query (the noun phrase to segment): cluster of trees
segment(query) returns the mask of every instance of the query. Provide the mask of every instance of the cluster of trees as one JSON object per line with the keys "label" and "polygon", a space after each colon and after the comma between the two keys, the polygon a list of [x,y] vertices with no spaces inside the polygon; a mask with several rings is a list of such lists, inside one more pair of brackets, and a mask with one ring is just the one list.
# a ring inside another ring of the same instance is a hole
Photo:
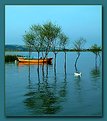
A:
{"label": "cluster of trees", "polygon": [[[48,58],[48,55],[51,50],[53,52],[55,56],[54,65],[57,65],[56,64],[56,56],[58,52],[57,50],[59,49],[63,50],[63,51],[65,54],[65,69],[66,67],[66,45],[68,44],[69,40],[69,39],[63,31],[62,33],[61,27],[57,25],[52,23],[53,22],[48,22],[42,25],[32,25],[27,33],[26,31],[25,34],[23,37],[24,37],[24,41],[28,48],[29,48],[29,53],[31,49],[32,51],[32,49],[37,51],[38,53],[38,60],[41,52],[43,54],[41,54],[43,59]],[[77,53],[78,55],[75,62],[75,66],[76,68],[77,61],[80,55],[81,49],[82,51],[84,46],[86,42],[87,41],[83,38],[81,38],[73,42],[74,48],[73,48]],[[91,51],[97,55],[95,56],[99,55],[99,51],[102,49],[95,44],[90,47],[90,49]],[[39,60],[38,63],[39,65]],[[55,67],[57,66],[55,66],[53,66]]]}
{"label": "cluster of trees", "polygon": [[57,47],[58,49],[60,45],[60,48],[65,48],[66,45],[68,40],[68,37],[62,32],[61,27],[50,22],[49,22],[47,23],[46,23],[42,25],[35,25],[31,26],[28,32],[25,32],[24,39],[25,44],[30,48],[28,49],[32,48],[38,52],[38,59],[39,57],[40,51],[42,54],[42,58],[47,58],[50,51],[50,50],[53,51],[54,55],[55,53],[55,59],[56,57],[57,51],[56,53]]}
{"label": "cluster of trees", "polygon": [[[33,25],[30,27],[28,32],[25,31],[24,40],[25,43],[29,49],[30,50],[36,50],[38,53],[39,56],[40,52],[42,53],[42,57],[45,58],[49,57],[48,56],[48,53],[52,50],[56,57],[56,55],[58,50],[64,50],[62,51],[66,52],[66,45],[68,44],[69,40],[69,38],[65,35],[66,34],[62,32],[61,27],[57,25],[52,23],[53,22],[48,22],[42,25]],[[74,51],[78,51],[78,52],[82,50],[84,50],[84,48],[83,47],[86,42],[86,40],[85,39],[81,37],[82,38],[80,38],[73,43],[74,47],[73,49]],[[97,44],[95,44],[91,46],[88,50],[93,51],[91,52],[96,52],[101,51],[101,47],[98,47]]]}

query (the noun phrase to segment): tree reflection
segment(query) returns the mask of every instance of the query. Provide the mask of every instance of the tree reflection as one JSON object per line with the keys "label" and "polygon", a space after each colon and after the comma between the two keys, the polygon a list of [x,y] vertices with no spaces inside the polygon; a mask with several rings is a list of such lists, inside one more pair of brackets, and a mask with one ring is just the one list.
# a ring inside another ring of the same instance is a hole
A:
{"label": "tree reflection", "polygon": [[65,57],[64,68],[64,80],[61,82],[63,82],[60,89],[59,93],[61,97],[66,97],[67,91],[66,87],[67,89],[67,79],[66,66],[66,52],[64,52],[65,54],[63,55],[65,55],[64,59]]}
{"label": "tree reflection", "polygon": [[[48,83],[48,68],[46,65],[46,76],[44,72],[45,70],[43,66],[42,69],[42,81],[43,79],[42,83],[40,83],[40,79],[39,75],[40,76],[38,71],[37,70],[38,74],[38,80],[39,80],[36,86],[34,87],[35,86],[31,86],[31,87],[28,92],[28,93],[25,94],[26,99],[24,101],[25,106],[31,111],[32,115],[49,114],[54,114],[59,111],[60,111],[61,106],[59,104],[59,99],[60,97],[55,94],[54,91],[53,87]],[[55,88],[57,88],[56,86]]]}
{"label": "tree reflection", "polygon": [[[100,71],[101,67],[100,69],[101,64],[101,60],[100,59],[101,59],[99,55],[99,58],[97,57],[95,57],[95,64],[93,69],[92,67],[92,69],[90,73],[90,74],[92,78],[91,82],[92,84],[92,88],[96,90],[97,89],[102,88],[100,82],[100,80],[99,80],[101,76],[101,69]],[[96,55],[95,54],[95,56],[96,56]],[[97,54],[97,56],[98,56],[98,55]]]}
{"label": "tree reflection", "polygon": [[31,84],[30,73],[30,64],[28,67],[28,75],[29,87]]}
{"label": "tree reflection", "polygon": [[[100,72],[101,58],[100,54],[101,48],[102,47],[100,47],[96,44],[95,44],[90,47],[92,48],[90,48],[93,53],[94,53],[95,57],[95,67],[96,68],[92,69],[91,73],[92,77],[97,78],[95,77],[100,77]],[[98,61],[99,59],[99,68],[98,65]],[[100,58],[98,58],[98,57],[99,57]]]}
{"label": "tree reflection", "polygon": [[81,84],[80,86],[81,79],[79,75],[78,77],[76,77],[74,78],[75,84],[75,89],[79,91],[81,90]]}
{"label": "tree reflection", "polygon": [[[95,56],[95,67],[91,70],[91,74],[93,78],[100,77],[100,71],[101,59],[100,55],[96,53]],[[98,59],[99,59],[99,63],[98,64]],[[99,57],[99,58],[98,58],[98,57]]]}
{"label": "tree reflection", "polygon": [[66,51],[65,53],[65,60],[64,67],[65,77],[66,79]]}
{"label": "tree reflection", "polygon": [[59,93],[61,97],[66,97],[67,91],[67,82],[66,78],[67,80],[66,70],[65,68],[64,80],[61,86]]}

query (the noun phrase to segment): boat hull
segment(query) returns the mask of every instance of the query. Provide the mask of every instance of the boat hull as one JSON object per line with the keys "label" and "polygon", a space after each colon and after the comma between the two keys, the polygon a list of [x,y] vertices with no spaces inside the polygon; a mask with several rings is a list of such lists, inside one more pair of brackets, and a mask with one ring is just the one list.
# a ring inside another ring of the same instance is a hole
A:
{"label": "boat hull", "polygon": [[25,59],[22,57],[18,57],[18,61],[25,64],[36,64],[40,63],[38,64],[48,63],[52,63],[52,60],[53,58],[40,59]]}

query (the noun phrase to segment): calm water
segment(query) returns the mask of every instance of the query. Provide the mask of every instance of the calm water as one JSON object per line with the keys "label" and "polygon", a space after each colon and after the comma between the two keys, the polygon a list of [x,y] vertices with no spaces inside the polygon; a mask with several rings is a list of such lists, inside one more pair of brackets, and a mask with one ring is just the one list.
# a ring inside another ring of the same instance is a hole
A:
{"label": "calm water", "polygon": [[[52,64],[53,65],[44,65],[44,67],[40,64],[39,71],[38,73],[38,66],[36,65],[30,65],[30,67],[26,65],[18,65],[14,63],[6,63],[5,66],[5,101],[6,115],[9,116],[38,116],[36,115],[43,116],[96,116],[101,116],[102,114],[102,63],[98,56],[97,60],[95,60],[95,56],[93,53],[87,52],[82,52],[78,61],[77,65],[77,69],[82,73],[82,77],[76,77],[74,76],[75,68],[74,63],[78,53],[68,52],[67,53],[66,69],[65,71],[64,64],[64,53],[61,52],[57,54],[57,59],[56,72],[54,69],[54,58]],[[8,54],[29,55],[28,54],[27,52],[20,52],[15,53],[11,52],[12,53],[5,53]],[[53,57],[55,56],[51,53],[50,52],[49,57]],[[37,54],[32,53],[32,57],[33,56]]]}

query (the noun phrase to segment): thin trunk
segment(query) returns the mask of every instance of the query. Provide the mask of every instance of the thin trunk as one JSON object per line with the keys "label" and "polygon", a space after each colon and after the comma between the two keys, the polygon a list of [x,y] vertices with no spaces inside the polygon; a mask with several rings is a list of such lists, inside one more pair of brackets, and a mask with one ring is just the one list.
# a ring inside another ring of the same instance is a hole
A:
{"label": "thin trunk", "polygon": [[42,51],[42,58],[44,58],[44,55]]}
{"label": "thin trunk", "polygon": [[39,58],[40,52],[38,52],[38,67],[39,65]]}
{"label": "thin trunk", "polygon": [[75,62],[75,69],[77,73],[78,71],[77,66],[77,62],[79,58],[80,54],[80,52],[78,52],[78,55]]}
{"label": "thin trunk", "polygon": [[[48,62],[46,66],[47,70],[46,69],[47,72],[47,77],[48,75]],[[48,56],[47,57],[48,59]]]}
{"label": "thin trunk", "polygon": [[28,74],[29,86],[29,88],[31,84],[30,75],[30,66],[29,64],[28,70]]}
{"label": "thin trunk", "polygon": [[55,54],[54,66],[54,71],[56,71],[56,57],[57,53],[53,53]]}
{"label": "thin trunk", "polygon": [[28,75],[29,83],[29,87],[31,85],[30,76],[30,46],[29,48],[29,59],[28,72],[29,73]]}
{"label": "thin trunk", "polygon": [[96,53],[95,62],[95,67],[97,71],[97,55]]}
{"label": "thin trunk", "polygon": [[42,69],[42,78],[44,82],[44,62],[45,56],[43,52],[42,53],[43,64]]}
{"label": "thin trunk", "polygon": [[40,83],[40,79],[39,68],[37,69],[38,79],[38,85]]}
{"label": "thin trunk", "polygon": [[66,76],[66,52],[64,52],[65,54],[65,63],[64,64],[65,74]]}
{"label": "thin trunk", "polygon": [[38,68],[38,74],[39,72],[39,55],[40,53],[38,51],[38,66],[37,70]]}
{"label": "thin trunk", "polygon": [[29,48],[29,58],[28,56],[29,60],[29,66],[30,64],[30,56],[31,52],[30,51],[30,46]]}
{"label": "thin trunk", "polygon": [[48,79],[48,63],[46,66],[46,82]]}
{"label": "thin trunk", "polygon": [[44,57],[45,59],[43,52],[42,53],[43,65],[44,67]]}
{"label": "thin trunk", "polygon": [[55,84],[57,82],[56,75],[56,69],[54,69],[54,76]]}
{"label": "thin trunk", "polygon": [[98,53],[99,59],[99,67],[101,64],[101,58],[100,53]]}
{"label": "thin trunk", "polygon": [[44,82],[44,64],[42,67],[42,78]]}

